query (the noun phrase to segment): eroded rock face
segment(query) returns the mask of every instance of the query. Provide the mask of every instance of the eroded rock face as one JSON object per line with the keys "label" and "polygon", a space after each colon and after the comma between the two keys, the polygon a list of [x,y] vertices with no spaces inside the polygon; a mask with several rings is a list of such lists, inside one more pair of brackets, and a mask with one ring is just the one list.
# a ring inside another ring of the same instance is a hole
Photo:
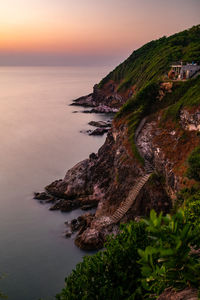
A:
{"label": "eroded rock face", "polygon": [[166,289],[158,298],[158,300],[198,300],[198,291],[195,289],[190,288],[186,288],[186,289],[177,292],[172,289]]}
{"label": "eroded rock face", "polygon": [[[51,196],[62,198],[56,202],[56,209],[67,210],[69,202],[72,207],[81,206],[92,206],[98,205],[95,216],[90,222],[79,231],[76,240],[76,245],[84,249],[93,249],[102,247],[107,235],[113,232],[117,232],[116,226],[110,226],[106,219],[111,216],[125,199],[137,181],[139,177],[144,175],[146,171],[140,162],[134,157],[129,140],[127,123],[124,119],[118,122],[114,121],[111,129],[108,133],[105,143],[99,150],[97,154],[91,154],[89,158],[79,163],[67,172],[65,178],[54,182],[45,188]],[[181,119],[181,126],[177,127],[170,121],[163,126],[159,126],[161,117],[159,113],[142,120],[138,128],[135,141],[139,151],[144,158],[149,161],[156,171],[157,175],[152,178],[147,182],[139,193],[134,204],[121,220],[123,222],[143,216],[148,215],[152,208],[159,212],[162,211],[166,214],[170,209],[172,199],[180,189],[184,187],[183,181],[185,181],[184,172],[184,164],[189,154],[195,146],[199,144],[199,139],[195,131],[190,131],[185,124],[194,120],[197,128],[198,111],[193,113],[193,117],[188,116],[185,112]]]}
{"label": "eroded rock face", "polygon": [[101,89],[98,88],[98,85],[95,85],[93,89],[93,93],[90,94],[79,98],[74,100],[72,104],[70,105],[74,105],[88,107],[95,107],[91,110],[86,112],[101,113],[114,113],[118,111],[120,107],[121,107],[132,94],[129,95],[129,97],[124,97],[117,92],[116,85],[114,82],[110,82]]}
{"label": "eroded rock face", "polygon": [[182,109],[180,113],[180,122],[182,126],[185,130],[194,131],[200,131],[200,109],[195,110],[195,112],[192,112],[187,109]]}
{"label": "eroded rock face", "polygon": [[[95,217],[85,230],[81,229],[76,239],[76,245],[84,249],[93,249],[102,246],[108,234],[117,230],[114,226],[108,226],[104,218],[109,218],[119,206],[121,202],[125,200],[129,192],[140,176],[144,175],[145,171],[143,167],[134,157],[128,139],[127,128],[127,124],[114,124],[111,131],[108,133],[107,138],[104,144],[99,150],[97,154],[93,154],[87,159],[79,163],[67,172],[66,176],[63,180],[55,181],[46,188],[49,193],[57,196],[59,195],[62,199],[59,204],[62,210],[69,199],[73,202],[80,201],[81,207],[86,202],[91,203],[96,202],[98,205]],[[137,198],[135,204],[129,212],[124,217],[122,221],[127,221],[141,215],[147,215],[152,208],[158,211],[162,210],[166,212],[170,209],[170,200],[166,193],[165,188],[157,178],[157,184],[149,182],[146,184]]]}
{"label": "eroded rock face", "polygon": [[200,127],[200,116],[198,120],[198,110],[192,114],[185,111],[180,113],[180,127],[176,126],[172,121],[168,121],[164,126],[160,126],[160,115],[156,114],[153,119],[146,119],[136,141],[140,152],[143,157],[148,159],[153,165],[156,171],[164,177],[167,192],[171,199],[175,198],[178,191],[184,187],[184,183],[185,163],[189,154],[200,142],[195,130],[191,130],[188,124],[193,124],[196,128]]}
{"label": "eroded rock face", "polygon": [[88,183],[88,167],[90,163],[90,159],[86,159],[77,164],[66,173],[64,180],[58,180],[47,186],[46,189],[50,194],[60,197],[63,197],[68,199],[72,199],[76,198],[90,194],[91,187]]}

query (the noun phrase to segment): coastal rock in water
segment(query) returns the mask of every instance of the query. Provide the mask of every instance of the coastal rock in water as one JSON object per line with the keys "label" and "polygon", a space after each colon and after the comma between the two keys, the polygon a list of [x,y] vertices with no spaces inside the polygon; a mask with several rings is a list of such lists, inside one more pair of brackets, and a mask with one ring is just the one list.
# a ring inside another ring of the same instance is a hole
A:
{"label": "coastal rock in water", "polygon": [[[93,93],[90,94],[79,98],[72,101],[74,102],[70,105],[75,105],[87,107],[93,107],[97,108],[92,112],[104,112],[104,113],[108,112],[109,108],[113,110],[112,112],[114,112],[118,111],[121,106],[127,101],[127,99],[131,97],[133,93],[132,89],[128,91],[127,95],[123,95],[118,93],[116,90],[117,90],[117,86],[114,82],[110,81],[102,88],[98,88],[100,87],[96,84],[93,88]],[[115,108],[117,110],[115,111],[114,110]]]}
{"label": "coastal rock in water", "polygon": [[66,238],[70,238],[72,234],[73,233],[69,230],[65,232],[65,236]]}
{"label": "coastal rock in water", "polygon": [[46,187],[47,192],[51,194],[60,198],[73,199],[80,197],[83,195],[87,195],[91,194],[91,187],[89,183],[89,175],[88,171],[89,163],[89,159],[85,159],[85,160],[77,164],[71,169],[66,173],[64,180],[58,181],[56,181]]}
{"label": "coastal rock in water", "polygon": [[92,136],[99,135],[103,135],[103,134],[108,132],[109,128],[97,128],[94,130],[83,130],[79,132],[86,134],[87,134],[91,136],[94,135]]}
{"label": "coastal rock in water", "polygon": [[109,129],[107,128],[96,128],[96,129],[89,133],[89,135],[104,135],[102,134],[107,133]]}
{"label": "coastal rock in water", "polygon": [[88,106],[90,107],[95,106],[95,102],[93,100],[93,94],[90,94],[79,98],[75,100],[74,99],[72,104],[69,105],[75,106],[79,106],[88,107]]}
{"label": "coastal rock in water", "polygon": [[75,240],[75,244],[80,248],[84,250],[88,250],[101,249],[103,246],[104,240],[100,232],[96,229],[92,229],[88,228],[81,234],[83,235],[78,235]]}
{"label": "coastal rock in water", "polygon": [[34,195],[34,199],[40,200],[44,200],[46,202],[51,202],[55,201],[54,197],[51,196],[53,195],[49,195],[49,194],[45,192],[40,192],[42,193],[38,192],[35,192]]}
{"label": "coastal rock in water", "polygon": [[76,199],[72,200],[59,199],[54,205],[50,207],[50,210],[61,210],[63,212],[68,212],[79,207],[80,205],[80,201]]}
{"label": "coastal rock in water", "polygon": [[111,121],[107,120],[109,121],[104,122],[106,121],[90,121],[88,124],[95,127],[102,128],[106,128],[111,127]]}

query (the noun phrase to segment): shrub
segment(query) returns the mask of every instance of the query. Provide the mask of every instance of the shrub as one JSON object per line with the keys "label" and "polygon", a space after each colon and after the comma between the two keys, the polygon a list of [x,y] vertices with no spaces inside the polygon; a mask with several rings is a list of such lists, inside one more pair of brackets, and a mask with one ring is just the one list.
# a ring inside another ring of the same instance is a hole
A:
{"label": "shrub", "polygon": [[[137,290],[138,286],[140,286],[139,282],[140,274],[140,267],[137,261],[139,259],[138,248],[144,249],[147,244],[147,240],[145,230],[145,223],[131,223],[122,227],[122,232],[115,238],[111,237],[106,245],[106,250],[98,253],[93,256],[85,256],[83,262],[78,264],[76,268],[68,278],[66,278],[66,286],[61,293],[62,294],[57,295],[57,299],[62,300],[74,300],[85,299],[89,300],[100,299],[104,300],[115,299],[124,299]],[[134,299],[142,299],[137,297]]]}
{"label": "shrub", "polygon": [[200,234],[199,230],[194,230],[192,224],[188,223],[183,211],[180,210],[173,216],[168,215],[164,218],[161,213],[158,217],[155,212],[151,210],[150,219],[146,221],[147,226],[146,231],[149,232],[149,237],[154,241],[152,245],[147,246],[144,250],[139,249],[138,251],[141,257],[139,261],[143,269],[141,269],[143,277],[141,282],[144,289],[148,291],[146,295],[152,295],[157,296],[167,287],[174,287],[178,289],[182,289],[188,285],[192,285],[199,288],[200,276],[200,261],[198,257],[190,255],[191,247],[196,241],[196,233]]}
{"label": "shrub", "polygon": [[199,287],[200,277],[200,262],[199,257],[190,254],[191,246],[195,247],[196,242],[200,235],[199,227],[194,228],[192,224],[186,218],[183,211],[179,211],[173,216],[169,216],[157,215],[155,211],[151,211],[149,220],[143,220],[138,223],[134,222],[123,226],[120,234],[115,238],[110,238],[106,245],[106,250],[98,253],[93,256],[86,256],[82,263],[78,264],[76,268],[66,280],[66,286],[56,298],[60,300],[74,300],[85,299],[90,300],[99,299],[114,300],[127,299],[137,300],[146,299],[154,299],[167,287],[183,288],[188,286]]}
{"label": "shrub", "polygon": [[196,181],[200,181],[200,145],[193,150],[188,159],[189,168],[188,168],[187,172],[187,176],[192,179],[195,179]]}

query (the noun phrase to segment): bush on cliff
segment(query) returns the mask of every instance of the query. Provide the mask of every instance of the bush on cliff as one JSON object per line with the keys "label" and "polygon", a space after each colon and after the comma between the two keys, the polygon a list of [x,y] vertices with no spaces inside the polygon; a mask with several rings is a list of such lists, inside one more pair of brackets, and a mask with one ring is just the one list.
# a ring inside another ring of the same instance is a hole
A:
{"label": "bush on cliff", "polygon": [[198,227],[195,229],[191,223],[188,223],[183,211],[179,211],[173,216],[168,215],[164,217],[161,213],[158,217],[152,210],[149,220],[140,221],[139,223],[132,222],[123,226],[120,234],[115,238],[111,238],[106,245],[106,250],[95,255],[85,257],[82,263],[78,264],[76,268],[66,280],[66,285],[62,292],[56,298],[60,300],[66,300],[85,299],[90,300],[97,299],[101,300],[108,299],[155,299],[166,287],[173,286],[178,289],[188,286],[199,287],[200,277],[200,260],[198,256],[190,255],[190,247],[195,245],[200,233]]}
{"label": "bush on cliff", "polygon": [[139,123],[142,119],[153,111],[155,112],[157,104],[157,98],[159,90],[159,83],[153,82],[153,81],[149,83],[134,96],[127,101],[120,110],[117,114],[115,118],[118,119],[122,117],[124,115],[129,115],[127,116],[128,122],[128,129],[129,139],[134,155],[142,162],[144,161],[143,160],[138,151],[135,142],[135,136],[136,130],[139,124]]}
{"label": "bush on cliff", "polygon": [[162,101],[162,102],[166,104],[167,107],[164,114],[163,115],[162,121],[168,121],[169,118],[176,122],[179,121],[179,116],[180,110],[186,107],[190,108],[191,107],[196,106],[200,104],[200,76],[196,78],[181,82],[182,81],[173,83],[172,93],[170,93],[166,94]]}
{"label": "bush on cliff", "polygon": [[137,289],[139,285],[140,271],[140,267],[137,261],[139,259],[138,248],[144,249],[147,244],[147,235],[145,231],[145,223],[139,223],[139,224],[131,222],[130,224],[122,227],[122,231],[115,239],[111,237],[106,246],[106,250],[98,253],[93,256],[85,256],[83,262],[78,264],[76,268],[68,278],[66,278],[66,286],[63,290],[60,295],[57,296],[57,299],[62,300],[71,299],[69,300],[82,299],[88,300],[101,299],[103,300],[108,299],[121,299],[126,298]]}
{"label": "bush on cliff", "polygon": [[[199,184],[195,185],[194,185],[190,188],[186,188],[181,191],[178,196],[178,200],[177,198],[179,204],[183,205],[185,215],[187,219],[194,227],[199,226],[200,226],[200,188]],[[200,246],[200,237],[199,239],[199,248]]]}
{"label": "bush on cliff", "polygon": [[188,162],[189,166],[187,171],[187,175],[188,177],[196,180],[196,181],[200,181],[200,145],[193,150],[188,159]]}

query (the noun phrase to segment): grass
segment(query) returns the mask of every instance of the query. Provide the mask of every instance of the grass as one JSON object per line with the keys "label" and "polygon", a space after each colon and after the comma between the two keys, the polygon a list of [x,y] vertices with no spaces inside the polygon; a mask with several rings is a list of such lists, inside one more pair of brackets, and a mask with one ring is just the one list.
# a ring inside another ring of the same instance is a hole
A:
{"label": "grass", "polygon": [[200,104],[200,76],[196,77],[198,78],[193,79],[183,82],[176,82],[174,85],[172,94],[167,94],[162,100],[168,107],[164,112],[162,121],[166,122],[169,118],[173,120],[173,121],[177,121],[179,118],[179,113],[182,108],[196,106]]}
{"label": "grass", "polygon": [[183,60],[181,61],[191,62],[193,61],[200,62],[200,46],[199,42],[200,38],[200,25],[197,25],[188,30],[176,34],[169,37],[163,37],[157,40],[149,42],[142,47],[132,53],[123,63],[118,66],[111,72],[98,84],[101,89],[109,80],[115,81],[118,85],[118,92],[122,92],[135,85],[137,90],[137,91],[144,87],[145,85],[153,80],[158,80],[170,69],[170,65],[175,61]]}
{"label": "grass", "polygon": [[115,117],[116,120],[121,118],[121,117],[125,115],[127,116],[128,130],[129,139],[132,149],[133,152],[136,158],[143,164],[144,160],[141,156],[139,152],[135,143],[135,136],[136,130],[141,120],[150,113],[156,109],[157,105],[157,99],[159,88],[159,83],[152,82],[148,84],[142,89],[125,104],[117,114]]}

